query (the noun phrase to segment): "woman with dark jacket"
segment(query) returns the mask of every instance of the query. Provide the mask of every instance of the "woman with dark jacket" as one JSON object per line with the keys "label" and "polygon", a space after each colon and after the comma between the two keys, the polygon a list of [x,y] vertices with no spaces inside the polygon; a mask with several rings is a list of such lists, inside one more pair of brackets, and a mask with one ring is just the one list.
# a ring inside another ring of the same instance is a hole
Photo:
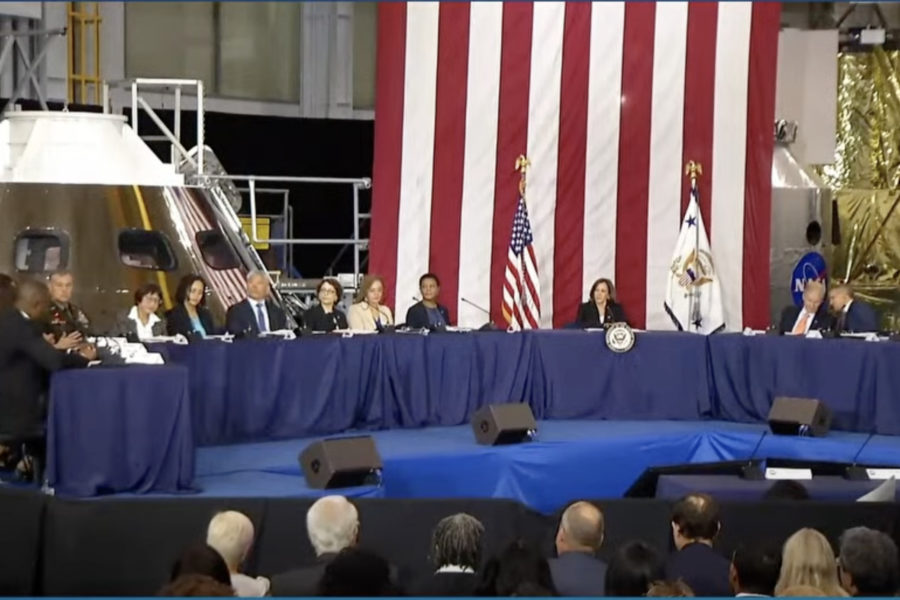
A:
{"label": "woman with dark jacket", "polygon": [[598,328],[619,322],[626,322],[626,317],[623,308],[615,300],[615,289],[613,283],[608,278],[600,278],[593,283],[589,296],[588,301],[580,305],[577,313],[576,324],[584,328]]}
{"label": "woman with dark jacket", "polygon": [[319,303],[313,306],[305,312],[304,317],[305,326],[312,331],[325,332],[330,332],[337,329],[342,330],[348,329],[347,316],[336,307],[343,293],[342,288],[337,280],[330,278],[324,278],[317,287],[316,293]]}
{"label": "woman with dark jacket", "polygon": [[440,284],[438,277],[432,273],[427,273],[420,277],[419,284],[422,300],[411,306],[407,312],[405,326],[416,329],[442,329],[450,324],[449,312],[445,306],[439,304]]}
{"label": "woman with dark jacket", "polygon": [[203,337],[210,335],[216,335],[218,331],[213,320],[211,312],[205,307],[206,299],[206,283],[201,276],[194,274],[188,274],[181,279],[176,290],[175,299],[176,303],[174,307],[166,313],[167,334],[171,336],[180,334],[185,336],[196,335]]}

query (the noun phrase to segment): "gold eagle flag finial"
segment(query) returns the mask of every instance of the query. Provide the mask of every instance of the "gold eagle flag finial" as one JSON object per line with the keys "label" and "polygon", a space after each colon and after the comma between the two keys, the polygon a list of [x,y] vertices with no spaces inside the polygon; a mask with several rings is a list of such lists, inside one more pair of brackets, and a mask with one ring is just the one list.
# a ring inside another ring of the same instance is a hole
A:
{"label": "gold eagle flag finial", "polygon": [[527,172],[531,164],[525,155],[519,155],[515,162],[515,170],[520,173],[519,192],[524,199],[526,186]]}
{"label": "gold eagle flag finial", "polygon": [[696,180],[703,173],[701,164],[692,160],[685,165],[685,175],[690,177],[692,181]]}

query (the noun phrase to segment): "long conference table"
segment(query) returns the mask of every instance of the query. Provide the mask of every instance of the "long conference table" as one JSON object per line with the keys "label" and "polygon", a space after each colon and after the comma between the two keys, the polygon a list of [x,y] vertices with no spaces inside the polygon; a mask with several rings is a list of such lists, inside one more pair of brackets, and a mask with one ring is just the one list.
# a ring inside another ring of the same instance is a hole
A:
{"label": "long conference table", "polygon": [[565,330],[559,331],[369,335],[346,338],[335,335],[311,336],[296,340],[205,341],[188,345],[156,347],[172,363],[186,366],[190,374],[191,417],[196,445],[208,445],[332,434],[348,430],[458,425],[466,423],[477,409],[490,403],[527,401],[538,419],[702,420],[715,419],[743,422],[764,422],[775,396],[820,398],[832,409],[834,429],[900,435],[900,344],[849,339],[826,340],[733,334],[706,336],[672,332],[640,332],[631,351],[620,354],[607,349],[603,333]]}

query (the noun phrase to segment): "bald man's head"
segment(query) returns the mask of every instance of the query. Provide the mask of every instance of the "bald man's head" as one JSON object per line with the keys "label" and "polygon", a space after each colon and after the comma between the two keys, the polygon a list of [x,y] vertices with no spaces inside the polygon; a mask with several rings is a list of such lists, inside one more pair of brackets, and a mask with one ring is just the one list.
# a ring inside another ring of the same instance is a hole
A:
{"label": "bald man's head", "polygon": [[603,513],[595,506],[589,502],[580,501],[572,504],[563,513],[556,539],[557,554],[575,551],[594,553],[602,545],[605,527]]}
{"label": "bald man's head", "polygon": [[50,299],[49,291],[44,283],[36,281],[32,279],[25,279],[20,282],[17,289],[18,295],[16,302],[16,307],[27,315],[30,319],[34,320],[39,319],[45,316],[49,307]]}

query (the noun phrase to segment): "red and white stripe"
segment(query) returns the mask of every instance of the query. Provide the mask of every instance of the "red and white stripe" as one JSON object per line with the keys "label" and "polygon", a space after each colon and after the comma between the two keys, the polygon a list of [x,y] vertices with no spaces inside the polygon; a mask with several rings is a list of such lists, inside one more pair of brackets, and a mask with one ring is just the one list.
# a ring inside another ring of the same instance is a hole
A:
{"label": "red and white stripe", "polygon": [[570,323],[596,277],[612,277],[629,319],[634,327],[673,328],[663,309],[666,275],[689,192],[682,165],[693,159],[705,168],[700,183],[701,212],[709,227],[713,255],[721,280],[728,328],[763,327],[768,321],[772,133],[780,4],[739,2],[583,3],[579,2],[380,3],[379,17],[373,213],[369,271],[383,275],[401,321],[422,273],[433,270],[442,279],[441,299],[461,325],[479,325],[486,317],[460,297],[491,310],[494,321],[501,322],[502,290],[519,177],[513,168],[516,156],[525,153],[531,162],[527,194],[540,281],[541,327]]}

